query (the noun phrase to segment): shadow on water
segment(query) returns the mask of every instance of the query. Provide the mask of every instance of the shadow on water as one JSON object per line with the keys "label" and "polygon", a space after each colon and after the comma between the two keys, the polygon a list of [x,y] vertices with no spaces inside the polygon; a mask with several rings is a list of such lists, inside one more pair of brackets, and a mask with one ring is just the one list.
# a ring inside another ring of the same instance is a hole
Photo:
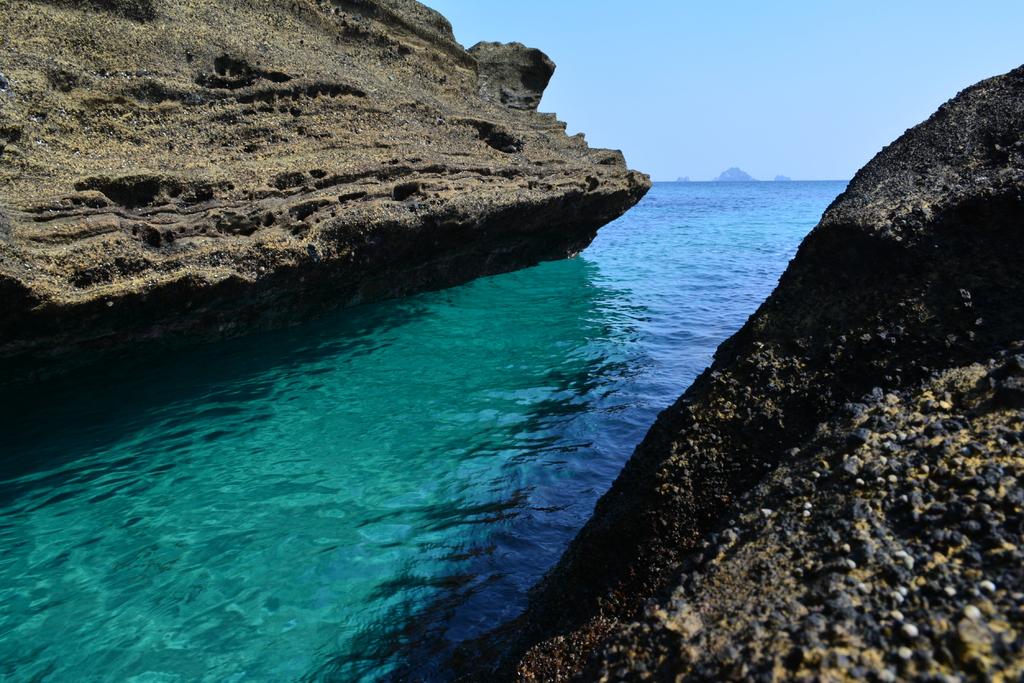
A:
{"label": "shadow on water", "polygon": [[[321,365],[325,359],[367,354],[387,343],[388,333],[430,312],[428,304],[414,299],[349,308],[299,326],[169,351],[143,351],[114,365],[88,366],[68,375],[38,383],[6,388],[0,398],[0,412],[9,426],[4,433],[5,448],[0,457],[0,483],[24,477],[34,471],[45,470],[103,450],[112,441],[124,440],[126,433],[146,427],[155,414],[164,415],[164,429],[184,428],[197,417],[209,419],[238,413],[240,403],[257,403],[271,394],[280,375],[326,375],[334,369]],[[207,406],[199,417],[188,411],[201,399]],[[17,495],[17,487],[2,486],[0,497]],[[46,478],[26,481],[28,486],[47,486]],[[180,419],[166,418],[177,406],[183,408]]]}
{"label": "shadow on water", "polygon": [[[419,524],[425,531],[452,531],[442,570],[425,577],[414,558],[405,563],[395,577],[377,587],[378,598],[413,592],[427,595],[417,600],[401,600],[386,616],[302,678],[306,681],[399,680],[447,680],[444,663],[455,647],[518,614],[525,605],[526,590],[555,561],[621,463],[621,441],[612,448],[592,441],[595,434],[616,435],[630,408],[616,394],[631,377],[642,373],[648,361],[634,347],[640,330],[630,321],[645,314],[618,289],[602,286],[598,266],[583,259],[572,263],[586,279],[571,290],[586,293],[569,313],[577,328],[571,335],[578,343],[548,358],[551,364],[540,372],[545,395],[530,403],[518,422],[487,434],[487,440],[468,447],[464,457],[493,457],[496,449],[505,451],[501,471],[492,482],[476,482],[492,488],[492,498],[482,504],[468,505],[454,499],[418,508],[395,510],[364,520],[364,524]],[[564,264],[549,264],[545,268],[569,268]],[[602,459],[605,467],[593,467]]]}
{"label": "shadow on water", "polygon": [[[132,358],[117,367],[96,368],[4,396],[0,405],[9,426],[0,467],[0,544],[19,549],[0,564],[0,578],[13,572],[24,586],[68,572],[81,547],[109,546],[104,553],[124,558],[93,558],[93,582],[116,583],[140,573],[139,558],[166,555],[160,566],[182,565],[179,581],[195,584],[195,573],[255,574],[241,563],[246,547],[277,541],[293,532],[288,519],[268,507],[315,495],[337,508],[345,529],[325,527],[336,540],[315,552],[327,558],[317,583],[331,585],[331,574],[364,586],[360,606],[375,605],[368,616],[321,641],[289,643],[318,655],[305,670],[311,679],[348,680],[385,676],[414,644],[429,664],[450,645],[450,632],[468,603],[483,596],[478,618],[499,619],[517,603],[511,599],[561,547],[565,531],[553,529],[522,546],[517,525],[530,514],[565,515],[550,489],[574,478],[566,462],[592,457],[592,445],[572,434],[571,423],[597,409],[607,386],[633,370],[627,352],[629,324],[611,324],[602,316],[616,308],[617,291],[596,285],[596,266],[579,258],[400,301],[360,307],[300,327],[192,349]],[[116,515],[113,504],[126,496],[144,510],[157,505],[157,483],[168,479],[186,494],[159,511],[101,522],[123,528],[119,540],[59,528],[58,517],[82,513]],[[261,484],[243,461],[216,461],[225,441],[251,453],[280,450],[295,456],[297,477],[318,472],[316,481]],[[243,505],[259,505],[264,523],[281,528],[219,529],[214,539],[191,519],[235,504],[215,491],[239,485],[248,489]],[[381,460],[361,465],[379,470],[408,466],[406,486],[378,500],[349,495],[363,483],[358,474],[331,475],[335,457]],[[287,440],[296,432],[332,419],[338,411],[351,410],[358,419],[318,428],[331,438],[296,449]],[[144,594],[158,589],[148,578],[130,589],[140,608],[159,610],[169,596]],[[106,608],[74,607],[79,631],[104,622]],[[358,566],[346,558],[367,544],[391,563],[376,571],[371,557]],[[0,596],[0,608],[26,609],[13,588]],[[166,534],[189,536],[187,551],[166,549]],[[77,598],[73,590],[46,603],[47,611],[71,605]],[[20,537],[45,519],[47,541]],[[108,671],[126,675],[136,672],[116,656]],[[206,565],[174,559],[179,553],[208,556]],[[222,546],[228,537],[231,550],[210,556],[205,545]],[[293,402],[307,404],[283,421],[280,415]],[[187,500],[192,490],[210,489],[207,499]],[[321,472],[326,445],[338,452]],[[27,667],[24,650],[8,666]],[[173,618],[169,629],[189,629],[188,623]],[[416,491],[439,486],[441,493],[425,497]],[[275,442],[261,432],[276,423]],[[263,657],[257,642],[245,657]]]}

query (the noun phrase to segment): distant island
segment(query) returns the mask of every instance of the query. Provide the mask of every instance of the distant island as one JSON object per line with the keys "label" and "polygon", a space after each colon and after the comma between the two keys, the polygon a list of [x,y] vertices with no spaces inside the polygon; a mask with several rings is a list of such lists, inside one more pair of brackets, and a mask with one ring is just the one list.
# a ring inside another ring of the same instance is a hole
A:
{"label": "distant island", "polygon": [[755,179],[751,176],[737,167],[732,167],[721,173],[715,180],[719,182],[741,182],[754,181]]}
{"label": "distant island", "polygon": [[[757,182],[756,179],[738,167],[732,167],[722,172],[713,182]],[[791,177],[782,174],[774,176],[773,181],[778,182],[788,182],[793,181]],[[678,176],[675,182],[682,183],[696,182],[689,176]]]}

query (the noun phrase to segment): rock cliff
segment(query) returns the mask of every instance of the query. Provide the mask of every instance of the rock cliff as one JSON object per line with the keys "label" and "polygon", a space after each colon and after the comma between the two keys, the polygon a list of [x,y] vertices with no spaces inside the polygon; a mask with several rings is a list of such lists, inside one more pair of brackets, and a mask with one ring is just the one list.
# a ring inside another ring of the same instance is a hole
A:
{"label": "rock cliff", "polygon": [[224,336],[287,323],[324,309],[440,287],[573,254],[589,244],[597,229],[638,201],[650,186],[647,176],[628,170],[618,151],[590,148],[553,116],[534,111],[554,66],[541,52],[518,45],[483,44],[470,53],[457,43],[445,18],[412,0],[272,0],[261,2],[178,0],[3,0],[0,27],[0,334],[0,358],[8,369],[44,371],[78,359],[152,343]]}
{"label": "rock cliff", "polygon": [[490,642],[505,647],[506,657],[485,673],[523,680],[675,680],[1019,680],[1024,668],[1024,444],[1024,279],[1020,272],[1024,200],[1024,67],[970,87],[884,150],[859,172],[804,242],[774,292],[739,332],[719,348],[713,364],[674,405],[664,411],[558,565],[535,590],[525,616]]}

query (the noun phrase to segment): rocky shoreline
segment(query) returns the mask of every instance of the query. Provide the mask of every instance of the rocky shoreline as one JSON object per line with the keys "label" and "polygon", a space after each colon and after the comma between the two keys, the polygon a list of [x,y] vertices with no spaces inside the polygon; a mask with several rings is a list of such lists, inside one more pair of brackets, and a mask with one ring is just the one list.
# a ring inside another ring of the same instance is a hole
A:
{"label": "rocky shoreline", "polygon": [[[714,363],[658,420],[557,566],[534,591],[522,618],[462,652],[454,665],[466,680],[1019,680],[1024,674],[1024,308],[1020,231],[1024,223],[1024,67],[968,88],[875,157],[825,213],[766,302],[717,352]],[[555,66],[542,52],[516,43],[459,46],[445,18],[412,0],[304,0],[288,3],[169,0],[13,0],[0,27],[0,382],[55,374],[80,363],[122,358],[139,348],[177,345],[287,325],[329,309],[434,289],[574,254],[644,195],[651,183],[613,150],[592,149],[553,116],[535,111]]]}
{"label": "rocky shoreline", "polygon": [[590,148],[552,115],[535,111],[555,65],[542,53],[517,44],[484,43],[468,51],[456,42],[445,18],[413,0],[364,0],[258,4],[145,0],[96,0],[88,3],[14,0],[0,25],[0,250],[0,358],[5,378],[45,374],[140,347],[218,338],[288,324],[327,309],[433,289],[574,254],[591,242],[597,229],[635,204],[651,186],[647,176],[628,170],[620,152]]}
{"label": "rocky shoreline", "polygon": [[1020,230],[1024,223],[1024,67],[970,87],[880,153],[856,176],[802,245],[774,292],[740,331],[718,348],[713,365],[657,421],[564,556],[534,592],[524,617],[468,651],[460,665],[467,679],[539,681],[584,680],[1019,680],[1024,668],[1024,445],[1024,354],[1024,279],[1020,275]]}

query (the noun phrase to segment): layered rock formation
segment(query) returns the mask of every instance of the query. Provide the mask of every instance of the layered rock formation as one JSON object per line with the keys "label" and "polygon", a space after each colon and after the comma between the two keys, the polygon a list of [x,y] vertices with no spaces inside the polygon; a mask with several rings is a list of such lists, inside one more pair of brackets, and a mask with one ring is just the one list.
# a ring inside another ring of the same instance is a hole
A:
{"label": "layered rock formation", "polygon": [[1024,668],[1024,444],[1024,354],[1024,279],[1020,272],[1024,200],[1024,67],[970,87],[875,157],[850,183],[802,245],[774,292],[740,331],[719,348],[714,363],[656,423],[557,567],[536,589],[526,616],[495,640],[508,656],[473,676],[557,682],[578,675],[584,680],[943,680],[966,677],[1018,681]]}
{"label": "layered rock formation", "polygon": [[194,0],[8,0],[0,28],[0,353],[9,368],[43,370],[99,350],[115,351],[150,342],[215,337],[286,323],[326,308],[435,288],[576,253],[588,244],[599,227],[635,204],[650,185],[646,176],[628,170],[618,151],[591,149],[553,116],[534,111],[553,66],[542,53],[517,46],[487,45],[469,53],[456,42],[444,17],[411,0],[275,0],[260,3]]}

